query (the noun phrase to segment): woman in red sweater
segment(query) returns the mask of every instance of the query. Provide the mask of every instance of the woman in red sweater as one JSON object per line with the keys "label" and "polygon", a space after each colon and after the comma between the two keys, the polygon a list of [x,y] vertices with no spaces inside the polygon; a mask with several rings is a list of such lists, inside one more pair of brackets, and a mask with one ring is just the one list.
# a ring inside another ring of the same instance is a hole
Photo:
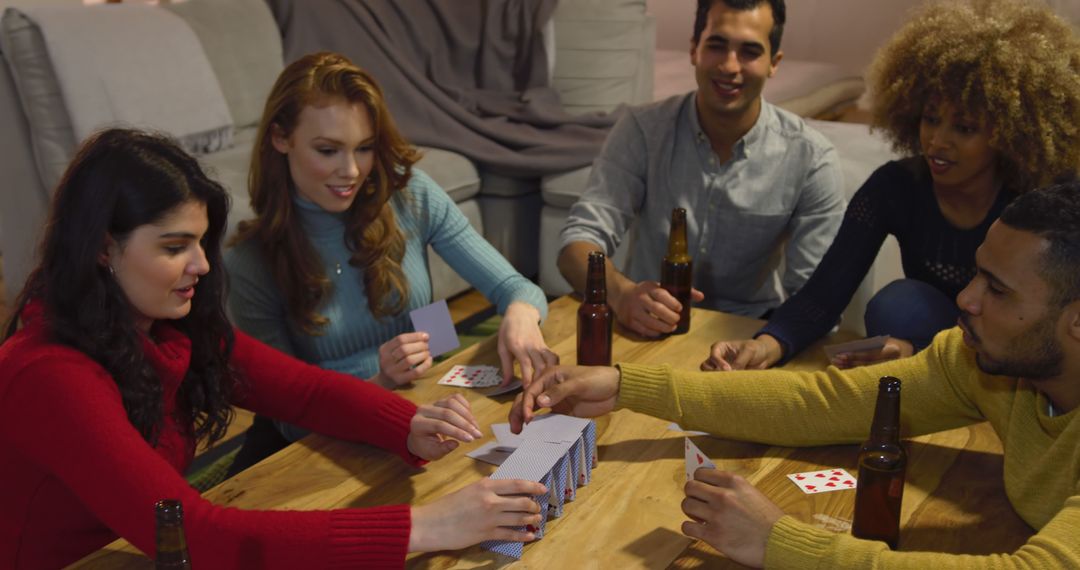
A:
{"label": "woman in red sweater", "polygon": [[225,433],[233,404],[339,438],[381,446],[415,465],[444,456],[463,442],[482,436],[466,401],[460,395],[421,408],[375,385],[310,366],[268,348],[232,328],[222,308],[226,283],[219,252],[226,225],[228,194],[202,172],[196,161],[166,138],[118,128],[98,134],[83,144],[56,190],[42,248],[42,260],[20,294],[0,348],[0,568],[61,567],[122,536],[152,557],[154,553],[154,502],[173,497],[183,502],[190,554],[196,567],[248,568],[401,567],[407,552],[461,548],[488,539],[530,541],[534,536],[503,527],[538,523],[538,505],[526,496],[547,492],[533,482],[484,480],[429,505],[299,512],[249,511],[215,506],[201,497],[181,476],[192,460],[197,442],[218,440]]}

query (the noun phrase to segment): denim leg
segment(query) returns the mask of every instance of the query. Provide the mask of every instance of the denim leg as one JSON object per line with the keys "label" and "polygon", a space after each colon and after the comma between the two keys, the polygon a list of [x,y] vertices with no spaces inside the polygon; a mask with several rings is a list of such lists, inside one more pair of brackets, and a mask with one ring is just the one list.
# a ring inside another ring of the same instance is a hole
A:
{"label": "denim leg", "polygon": [[865,325],[868,336],[886,335],[910,341],[917,352],[926,347],[937,333],[955,325],[959,312],[955,302],[940,291],[927,283],[912,279],[901,279],[892,282],[875,294],[868,303],[865,313]]}

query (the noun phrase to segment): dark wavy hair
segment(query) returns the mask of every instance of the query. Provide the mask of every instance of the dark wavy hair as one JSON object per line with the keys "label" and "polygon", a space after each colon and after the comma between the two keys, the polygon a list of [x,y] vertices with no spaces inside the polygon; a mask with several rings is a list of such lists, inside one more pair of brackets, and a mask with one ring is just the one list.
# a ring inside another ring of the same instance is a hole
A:
{"label": "dark wavy hair", "polygon": [[171,323],[192,340],[190,368],[178,391],[177,410],[183,425],[192,425],[195,439],[220,440],[232,418],[231,397],[237,381],[228,364],[235,336],[224,312],[226,281],[221,251],[229,203],[227,192],[204,174],[197,161],[164,136],[126,129],[107,129],[85,140],[64,174],[55,191],[40,253],[41,259],[19,295],[3,340],[14,335],[22,309],[33,299],[43,303],[45,328],[53,341],[84,352],[108,371],[118,386],[129,420],[147,441],[155,445],[163,422],[162,385],[142,352],[135,313],[124,292],[100,259],[109,238],[122,247],[136,228],[159,221],[183,205],[193,201],[205,204],[210,225],[201,242],[210,266],[209,272],[201,278],[189,314]]}
{"label": "dark wavy hair", "polygon": [[389,201],[397,193],[404,192],[419,154],[399,133],[389,112],[382,90],[371,76],[342,55],[330,52],[308,54],[287,66],[278,77],[267,100],[259,125],[249,173],[248,187],[255,219],[241,222],[234,244],[254,238],[259,244],[264,258],[285,299],[287,315],[307,333],[317,335],[329,320],[316,310],[333,288],[322,267],[322,261],[307,237],[294,210],[292,180],[286,156],[274,149],[271,136],[275,128],[288,138],[297,127],[300,113],[306,106],[338,101],[360,105],[369,113],[374,133],[374,166],[361,188],[362,192],[348,209],[344,241],[351,254],[348,264],[363,269],[363,283],[372,315],[379,317],[400,313],[407,306],[409,295],[408,283],[401,266],[407,246]]}
{"label": "dark wavy hair", "polygon": [[786,5],[784,0],[698,0],[697,5],[693,30],[692,41],[693,45],[697,45],[707,22],[708,13],[714,4],[721,2],[730,8],[742,11],[752,10],[763,4],[768,4],[772,10],[773,25],[769,32],[770,56],[775,56],[779,51],[786,19]]}

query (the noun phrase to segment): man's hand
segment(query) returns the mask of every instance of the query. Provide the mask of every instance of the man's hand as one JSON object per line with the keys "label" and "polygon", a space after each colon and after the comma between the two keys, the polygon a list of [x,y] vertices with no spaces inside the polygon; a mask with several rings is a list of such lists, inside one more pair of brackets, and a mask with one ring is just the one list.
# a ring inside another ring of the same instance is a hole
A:
{"label": "man's hand", "polygon": [[[674,331],[679,320],[682,304],[656,282],[644,281],[622,289],[616,287],[611,291],[612,307],[620,324],[640,335],[647,337],[654,337]],[[696,289],[691,289],[691,301],[700,301],[704,299],[703,293]]]}
{"label": "man's hand", "polygon": [[682,533],[690,537],[702,540],[735,561],[748,566],[759,568],[763,567],[767,542],[773,526],[784,514],[778,506],[766,497],[742,477],[714,469],[697,469],[693,481],[688,481],[685,486],[686,497],[682,503],[682,511],[694,520],[683,522]]}
{"label": "man's hand", "polygon": [[830,362],[839,368],[846,369],[912,356],[915,351],[911,342],[893,337],[889,337],[882,348],[870,350],[837,354]]}
{"label": "man's hand", "polygon": [[375,379],[379,384],[391,389],[408,384],[419,378],[425,372],[431,368],[433,362],[428,343],[429,337],[427,332],[402,333],[383,344],[379,347],[379,357],[380,371]]}
{"label": "man's hand", "polygon": [[518,363],[521,369],[522,384],[527,387],[531,384],[534,377],[548,368],[558,364],[559,358],[546,344],[539,326],[539,311],[533,306],[523,302],[515,302],[510,304],[504,315],[498,331],[498,352],[503,373],[503,385],[507,384],[514,378],[514,361]]}
{"label": "man's hand", "polygon": [[762,335],[755,339],[750,339],[716,342],[711,346],[710,355],[699,367],[704,371],[723,371],[755,369],[759,370],[771,367],[781,358],[782,349],[778,341],[770,335]]}
{"label": "man's hand", "polygon": [[546,487],[539,483],[516,479],[497,480],[485,478],[430,504],[411,507],[412,526],[409,538],[408,551],[413,552],[424,552],[461,549],[486,540],[498,540],[524,542],[535,540],[535,533],[516,530],[512,527],[531,525],[536,526],[541,522],[540,506],[532,497],[548,493]]}
{"label": "man's hand", "polygon": [[407,442],[408,449],[414,455],[426,460],[438,460],[457,448],[459,444],[457,440],[470,442],[483,436],[478,423],[472,413],[468,400],[462,394],[457,394],[438,401],[431,405],[420,406],[410,422],[410,431]]}
{"label": "man's hand", "polygon": [[581,417],[596,417],[613,411],[619,390],[620,374],[614,367],[556,366],[546,370],[516,398],[509,417],[512,433],[520,433],[523,427],[533,419],[536,410],[542,408],[552,408],[555,412]]}

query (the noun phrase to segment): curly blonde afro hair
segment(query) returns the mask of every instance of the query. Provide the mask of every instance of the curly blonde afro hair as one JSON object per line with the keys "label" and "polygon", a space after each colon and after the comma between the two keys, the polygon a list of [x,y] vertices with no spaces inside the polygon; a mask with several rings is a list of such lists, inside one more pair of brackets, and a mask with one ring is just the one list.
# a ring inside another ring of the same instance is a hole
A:
{"label": "curly blonde afro hair", "polygon": [[1023,0],[950,0],[929,2],[879,51],[870,73],[874,126],[887,134],[897,152],[920,155],[919,129],[923,107],[934,97],[958,106],[990,127],[991,145],[999,154],[998,174],[1013,191],[1028,191],[1059,178],[1075,176],[1080,162],[1080,42],[1069,25],[1043,5]]}

